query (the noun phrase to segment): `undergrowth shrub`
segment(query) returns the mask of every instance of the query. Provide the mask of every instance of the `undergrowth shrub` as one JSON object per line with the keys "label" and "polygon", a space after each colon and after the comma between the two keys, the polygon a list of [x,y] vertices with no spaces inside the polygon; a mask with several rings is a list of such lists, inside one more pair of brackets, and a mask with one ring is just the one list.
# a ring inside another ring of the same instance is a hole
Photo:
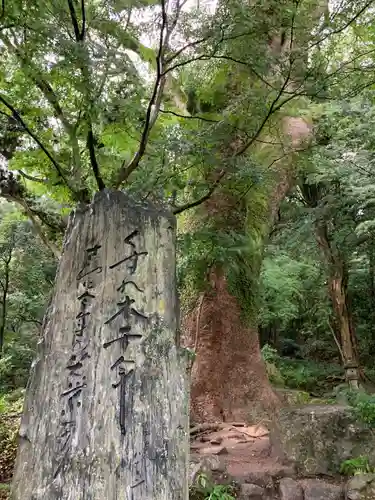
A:
{"label": "undergrowth shrub", "polygon": [[280,370],[277,366],[279,360],[279,356],[277,350],[268,344],[265,344],[261,350],[263,358],[265,362],[266,369],[268,377],[271,383],[276,386],[282,387],[286,384]]}
{"label": "undergrowth shrub", "polygon": [[0,500],[7,500],[9,499],[10,487],[8,484],[0,483]]}
{"label": "undergrowth shrub", "polygon": [[373,473],[375,469],[370,465],[368,456],[360,456],[355,458],[349,459],[341,463],[340,469],[340,473],[347,476],[352,476],[358,474],[369,473]]}
{"label": "undergrowth shrub", "polygon": [[315,394],[322,394],[331,390],[337,384],[337,380],[343,375],[341,366],[330,363],[322,362],[320,363],[305,359],[294,359],[281,357],[275,349],[266,343],[262,349],[262,355],[265,362],[268,375],[270,380],[274,385],[281,386],[292,389],[296,389]]}
{"label": "undergrowth shrub", "polygon": [[352,411],[356,418],[371,428],[375,428],[375,395],[373,394],[370,395],[363,392],[353,391],[347,391],[347,398],[348,402],[352,408]]}
{"label": "undergrowth shrub", "polygon": [[20,387],[26,387],[27,382],[29,375],[30,366],[35,355],[35,339],[30,336],[23,336],[22,339],[13,339],[6,344],[2,358],[0,360],[0,393],[8,393]]}
{"label": "undergrowth shrub", "polygon": [[221,485],[215,484],[204,474],[200,474],[197,478],[194,484],[190,487],[189,498],[191,500],[235,500],[235,488],[230,485]]}
{"label": "undergrowth shrub", "polygon": [[0,397],[0,483],[9,483],[11,479],[17,450],[17,443],[18,431],[20,420],[18,416],[22,412],[23,402],[23,394],[18,391],[18,397],[14,401],[14,395]]}

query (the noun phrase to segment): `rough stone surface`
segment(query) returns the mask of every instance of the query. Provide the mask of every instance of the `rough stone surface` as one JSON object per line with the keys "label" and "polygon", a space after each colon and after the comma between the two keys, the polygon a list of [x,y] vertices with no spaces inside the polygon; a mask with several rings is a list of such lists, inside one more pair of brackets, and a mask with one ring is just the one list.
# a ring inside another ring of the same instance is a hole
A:
{"label": "rough stone surface", "polygon": [[329,483],[321,480],[315,479],[307,479],[300,482],[301,485],[304,491],[304,500],[344,500],[344,488],[340,485]]}
{"label": "rough stone surface", "polygon": [[282,478],[279,483],[280,500],[304,500],[304,495],[303,490],[300,484],[296,481],[290,478]]}
{"label": "rough stone surface", "polygon": [[346,490],[346,500],[375,500],[375,474],[359,474],[350,479],[347,485]]}
{"label": "rough stone surface", "polygon": [[175,219],[167,213],[151,206],[135,202],[123,193],[104,190],[97,194],[92,204],[77,210],[71,217],[58,272],[54,296],[44,322],[43,333],[27,392],[12,494],[12,500],[103,500],[186,500],[188,496],[188,409],[186,363],[179,348],[177,335],[178,323],[175,271]]}
{"label": "rough stone surface", "polygon": [[257,485],[253,484],[242,484],[240,488],[240,493],[239,500],[261,500],[265,499],[266,493],[265,489]]}
{"label": "rough stone surface", "polygon": [[190,462],[189,467],[189,485],[192,485],[200,474],[204,474],[211,479],[218,473],[225,473],[226,469],[225,465],[220,457],[216,455],[212,455]]}
{"label": "rough stone surface", "polygon": [[330,475],[339,472],[340,464],[345,460],[362,455],[369,456],[370,462],[375,463],[375,434],[357,421],[352,415],[349,407],[338,405],[327,405],[315,406],[309,405],[304,407],[286,408],[281,410],[279,422],[279,438],[282,444],[282,448],[287,458],[295,463],[299,472],[308,475]]}

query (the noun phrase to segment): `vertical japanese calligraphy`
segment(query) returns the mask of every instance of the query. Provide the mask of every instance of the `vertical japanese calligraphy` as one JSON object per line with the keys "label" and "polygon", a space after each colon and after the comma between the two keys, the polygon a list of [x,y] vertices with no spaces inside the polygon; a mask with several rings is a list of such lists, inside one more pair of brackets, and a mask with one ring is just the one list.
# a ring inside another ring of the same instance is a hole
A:
{"label": "vertical japanese calligraphy", "polygon": [[118,390],[119,398],[119,425],[121,434],[126,434],[125,423],[125,411],[126,391],[127,381],[133,373],[135,368],[135,359],[127,359],[127,349],[132,342],[138,342],[142,339],[142,335],[133,331],[132,324],[132,320],[148,320],[147,316],[135,308],[135,300],[132,296],[132,291],[145,293],[138,285],[134,279],[130,279],[137,271],[139,258],[148,256],[148,251],[138,251],[136,244],[134,241],[139,234],[139,230],[134,230],[124,240],[125,244],[129,247],[130,253],[126,254],[117,262],[109,266],[109,269],[114,269],[123,265],[126,272],[117,290],[121,294],[121,298],[117,303],[117,311],[104,323],[111,326],[114,321],[116,325],[117,334],[103,343],[103,347],[106,349],[116,343],[120,348],[121,354],[111,367],[111,371],[116,374],[116,378],[112,385],[112,387]]}
{"label": "vertical japanese calligraphy", "polygon": [[72,349],[68,360],[66,366],[67,373],[65,387],[60,397],[63,402],[63,407],[60,413],[60,428],[57,438],[57,447],[58,465],[53,476],[56,477],[65,463],[65,459],[69,451],[71,442],[77,427],[77,421],[82,403],[82,395],[86,385],[86,379],[84,367],[85,360],[90,359],[89,348],[89,337],[86,332],[90,322],[90,308],[95,298],[92,290],[95,286],[95,276],[102,271],[99,255],[100,245],[96,245],[86,250],[83,266],[77,276],[78,287],[82,285],[84,290],[78,298],[79,304],[79,310],[75,320],[72,343]]}

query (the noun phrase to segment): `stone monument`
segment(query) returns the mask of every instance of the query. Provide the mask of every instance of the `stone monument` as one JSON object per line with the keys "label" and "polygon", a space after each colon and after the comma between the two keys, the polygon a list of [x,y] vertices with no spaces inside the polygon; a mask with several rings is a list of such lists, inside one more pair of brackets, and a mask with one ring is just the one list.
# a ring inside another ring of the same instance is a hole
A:
{"label": "stone monument", "polygon": [[178,327],[178,310],[175,275],[175,218],[167,212],[147,204],[138,203],[122,192],[105,190],[96,195],[91,205],[76,210],[71,216],[56,280],[55,292],[44,321],[43,335],[38,347],[38,356],[32,368],[20,430],[20,441],[11,496],[15,500],[188,500],[188,391],[186,363],[179,350]]}

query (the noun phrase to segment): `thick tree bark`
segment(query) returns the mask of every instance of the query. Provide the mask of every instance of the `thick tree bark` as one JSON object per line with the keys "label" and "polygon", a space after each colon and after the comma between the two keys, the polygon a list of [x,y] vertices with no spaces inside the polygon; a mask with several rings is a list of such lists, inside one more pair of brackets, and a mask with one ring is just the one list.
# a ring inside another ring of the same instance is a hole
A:
{"label": "thick tree bark", "polygon": [[346,377],[348,382],[351,387],[358,389],[360,376],[357,342],[348,297],[347,285],[348,281],[347,271],[344,258],[340,254],[338,250],[330,240],[328,234],[328,230],[324,221],[316,221],[316,238],[319,246],[325,259],[328,270],[328,288],[340,336],[341,353],[343,360]]}
{"label": "thick tree bark", "polygon": [[[257,322],[257,311],[254,309],[252,316],[244,318],[242,304],[230,291],[225,267],[217,265],[212,268],[208,278],[209,286],[205,293],[202,301],[198,298],[196,306],[184,319],[184,341],[187,346],[194,349],[196,354],[192,369],[191,402],[191,417],[194,422],[243,420],[254,421],[266,414],[271,416],[280,405],[279,399],[273,391],[268,378],[260,350]],[[284,168],[278,167],[275,173],[275,184],[269,196],[269,203],[264,216],[265,223],[263,240],[260,244],[257,266],[252,265],[252,279],[256,282],[260,279],[261,263],[261,254],[268,238],[269,230],[282,202],[293,182],[290,166],[284,164]],[[239,213],[238,202],[222,192],[218,192],[202,206],[203,220],[215,219],[221,230],[242,230],[238,226]],[[256,290],[248,290],[250,296]]]}
{"label": "thick tree bark", "polygon": [[27,391],[12,493],[13,500],[100,500],[105,499],[130,500],[187,500],[188,420],[188,393],[185,361],[179,349],[177,333],[178,321],[175,274],[175,219],[167,213],[133,201],[121,192],[101,191],[90,206],[77,210],[71,218],[56,281],[55,294],[44,322],[43,337]]}
{"label": "thick tree bark", "polygon": [[197,348],[192,370],[191,403],[191,417],[194,422],[239,421],[254,421],[266,412],[271,414],[279,406],[279,402],[270,385],[260,351],[257,326],[248,326],[242,321],[241,307],[236,298],[229,293],[227,280],[222,270],[213,269],[210,276],[210,289],[206,292],[200,313],[200,320],[198,325],[195,318],[199,311],[198,306],[185,320],[186,342],[188,346]]}

